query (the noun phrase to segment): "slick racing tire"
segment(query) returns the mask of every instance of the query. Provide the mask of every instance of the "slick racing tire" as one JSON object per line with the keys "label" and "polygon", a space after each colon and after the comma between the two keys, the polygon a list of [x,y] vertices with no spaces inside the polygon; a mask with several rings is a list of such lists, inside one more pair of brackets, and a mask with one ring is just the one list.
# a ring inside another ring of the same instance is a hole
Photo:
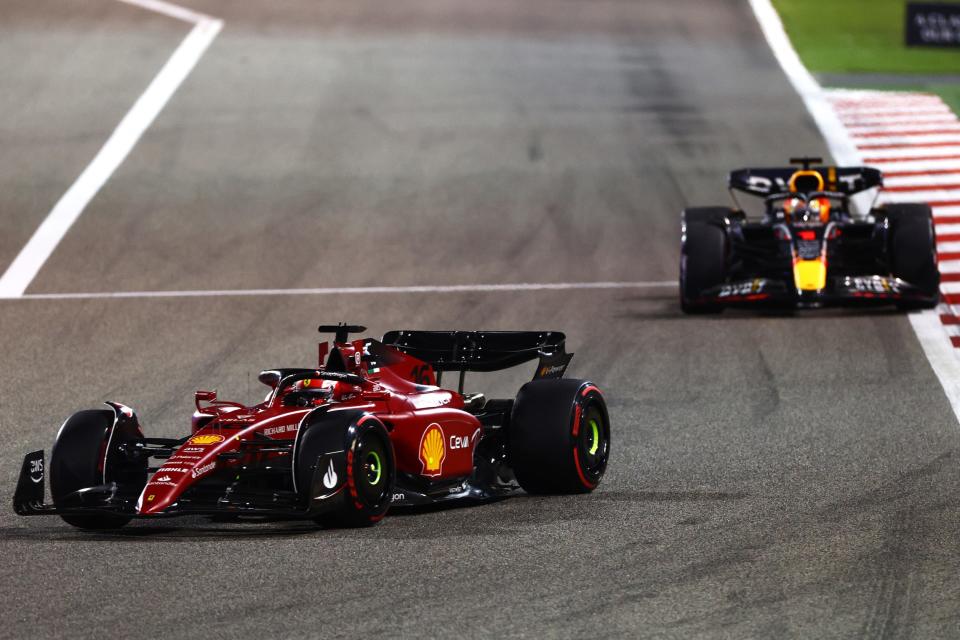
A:
{"label": "slick racing tire", "polygon": [[723,309],[721,304],[696,302],[703,291],[721,284],[725,281],[728,241],[723,219],[731,213],[729,209],[718,207],[685,209],[683,213],[684,232],[681,244],[680,285],[681,308],[687,314],[720,313]]}
{"label": "slick racing tire", "polygon": [[931,208],[925,204],[901,204],[885,205],[891,229],[890,243],[891,267],[892,275],[916,286],[927,296],[926,300],[901,302],[897,306],[902,309],[934,308],[939,301],[940,274],[937,265],[936,243]]}
{"label": "slick racing tire", "polygon": [[518,482],[525,491],[536,494],[569,493],[586,493],[596,488],[605,473],[610,451],[610,426],[608,412],[602,395],[597,387],[588,381],[572,379],[548,379],[529,382],[520,389],[513,408],[508,430],[508,456]]}
{"label": "slick racing tire", "polygon": [[320,525],[338,527],[357,527],[374,525],[385,516],[389,508],[396,479],[396,462],[391,440],[383,423],[374,416],[358,411],[345,411],[319,415],[317,419],[306,424],[299,430],[295,444],[293,472],[297,491],[306,506],[313,500],[313,481],[318,462],[324,460],[325,453],[342,452],[343,465],[337,467],[344,476],[336,480],[340,497],[334,510],[320,514],[316,519]]}
{"label": "slick racing tire", "polygon": [[[107,460],[110,453],[107,449],[108,440],[112,448],[123,440],[133,438],[133,434],[118,432],[110,439],[114,423],[114,412],[109,410],[89,410],[75,413],[63,425],[52,448],[50,462],[50,488],[54,505],[59,508],[68,508],[78,506],[76,491],[113,482],[133,490],[141,489],[146,480],[146,467],[119,460]],[[115,514],[92,513],[88,514],[62,514],[61,518],[66,522],[81,529],[98,530],[118,529],[131,521],[131,516]]]}

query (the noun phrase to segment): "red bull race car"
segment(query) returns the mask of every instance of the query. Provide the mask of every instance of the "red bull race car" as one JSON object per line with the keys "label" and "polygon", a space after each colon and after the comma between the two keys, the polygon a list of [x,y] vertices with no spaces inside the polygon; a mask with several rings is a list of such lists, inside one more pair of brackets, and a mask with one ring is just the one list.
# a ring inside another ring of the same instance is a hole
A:
{"label": "red bull race car", "polygon": [[740,207],[693,207],[683,211],[681,231],[680,293],[682,310],[687,313],[717,313],[727,307],[765,305],[805,308],[847,304],[891,304],[903,309],[932,308],[938,303],[940,278],[931,208],[926,204],[902,203],[872,207],[867,215],[857,217],[851,209],[851,196],[882,187],[882,173],[875,168],[822,166],[820,158],[790,159],[801,167],[740,169],[730,173],[728,185],[735,203],[737,191],[763,198],[762,215],[750,219]]}
{"label": "red bull race car", "polygon": [[[356,526],[377,523],[391,507],[429,504],[462,499],[489,500],[521,489],[536,493],[582,493],[594,490],[605,473],[610,449],[610,421],[602,392],[590,381],[562,378],[573,355],[565,352],[565,336],[560,332],[391,331],[380,341],[371,338],[349,341],[349,334],[366,330],[362,326],[320,326],[335,335],[333,342],[321,342],[316,369],[279,368],[262,371],[258,379],[270,389],[264,401],[251,406],[218,398],[215,392],[197,391],[190,435],[175,439],[145,437],[135,411],[121,404],[107,401],[105,409],[81,411],[68,418],[56,436],[48,466],[42,449],[25,456],[14,499],[14,511],[23,516],[54,514],[81,529],[115,529],[137,518],[156,518],[192,514],[280,519],[312,519],[325,525]],[[523,385],[514,399],[486,399],[482,393],[463,393],[464,378],[467,371],[496,371],[537,360],[535,379]],[[443,372],[459,372],[458,391],[440,387]],[[49,474],[52,504],[45,503],[45,478]]]}

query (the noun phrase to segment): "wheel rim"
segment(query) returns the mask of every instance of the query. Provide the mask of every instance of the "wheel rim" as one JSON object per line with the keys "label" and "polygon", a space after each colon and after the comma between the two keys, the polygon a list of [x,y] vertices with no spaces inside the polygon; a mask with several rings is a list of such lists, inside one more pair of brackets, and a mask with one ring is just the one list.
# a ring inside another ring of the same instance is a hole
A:
{"label": "wheel rim", "polygon": [[379,504],[386,498],[389,483],[387,479],[390,470],[384,466],[389,464],[389,458],[383,441],[376,433],[368,432],[362,436],[357,451],[356,459],[360,462],[359,467],[354,472],[355,480],[359,495],[363,502],[371,506]]}
{"label": "wheel rim", "polygon": [[376,485],[380,482],[382,475],[382,462],[379,454],[375,451],[369,451],[364,462],[364,471],[365,471],[368,484],[372,485]]}
{"label": "wheel rim", "polygon": [[605,468],[609,452],[609,426],[605,414],[596,402],[589,402],[584,408],[578,442],[578,447],[580,451],[580,464],[585,474],[591,478],[595,478],[602,474]]}
{"label": "wheel rim", "polygon": [[592,419],[588,421],[591,430],[589,444],[588,453],[591,455],[595,455],[599,449],[600,441],[599,426],[596,420]]}

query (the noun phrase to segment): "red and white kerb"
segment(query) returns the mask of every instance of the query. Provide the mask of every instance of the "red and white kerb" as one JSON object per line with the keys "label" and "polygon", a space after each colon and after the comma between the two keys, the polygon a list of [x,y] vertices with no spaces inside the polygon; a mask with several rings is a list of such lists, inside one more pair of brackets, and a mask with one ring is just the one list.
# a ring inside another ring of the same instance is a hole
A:
{"label": "red and white kerb", "polygon": [[954,347],[960,347],[960,119],[938,95],[914,92],[851,90],[826,90],[827,96],[862,158],[863,164],[881,169],[884,177],[884,188],[880,196],[880,202],[927,202],[932,208],[937,238],[942,300],[939,310],[940,317]]}

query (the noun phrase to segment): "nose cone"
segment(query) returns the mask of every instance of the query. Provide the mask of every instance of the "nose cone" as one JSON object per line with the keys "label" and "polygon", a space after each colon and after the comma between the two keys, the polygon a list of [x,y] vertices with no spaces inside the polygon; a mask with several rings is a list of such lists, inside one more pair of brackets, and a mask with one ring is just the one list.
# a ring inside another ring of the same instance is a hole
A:
{"label": "nose cone", "polygon": [[137,504],[137,512],[141,515],[154,515],[162,513],[175,503],[186,490],[212,472],[218,465],[217,458],[220,453],[234,448],[235,441],[216,434],[198,434],[181,447],[151,478],[142,492]]}
{"label": "nose cone", "polygon": [[799,291],[820,291],[826,286],[826,266],[821,259],[815,259],[813,260],[797,260],[794,265],[794,275],[796,287]]}
{"label": "nose cone", "polygon": [[169,486],[151,481],[145,488],[138,501],[137,510],[140,515],[154,515],[162,512],[174,502],[181,492],[176,486]]}

